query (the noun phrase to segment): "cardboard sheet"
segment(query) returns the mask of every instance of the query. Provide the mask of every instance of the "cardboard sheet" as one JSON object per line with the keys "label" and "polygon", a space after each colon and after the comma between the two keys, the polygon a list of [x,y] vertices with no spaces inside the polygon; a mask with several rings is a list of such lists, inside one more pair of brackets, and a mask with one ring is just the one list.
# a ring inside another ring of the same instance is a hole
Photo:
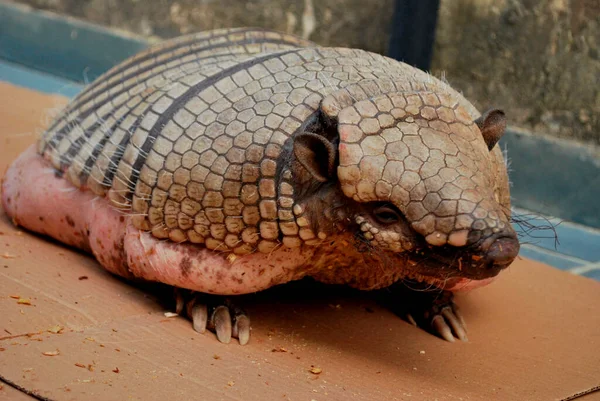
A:
{"label": "cardboard sheet", "polygon": [[[242,301],[254,322],[250,345],[220,344],[211,333],[202,335],[193,331],[189,322],[181,317],[165,318],[165,307],[155,296],[109,275],[89,256],[17,228],[0,211],[0,359],[0,400],[13,399],[89,400],[419,400],[600,400],[600,372],[600,283],[573,275],[521,258],[492,285],[457,298],[469,326],[469,343],[448,343],[410,326],[359,292],[308,283],[289,285],[246,298]],[[45,109],[63,104],[65,100],[0,83],[0,172],[4,172],[9,162],[35,139],[35,135],[44,125]],[[312,366],[323,370],[319,375],[310,372]],[[28,299],[32,305],[18,303]]]}

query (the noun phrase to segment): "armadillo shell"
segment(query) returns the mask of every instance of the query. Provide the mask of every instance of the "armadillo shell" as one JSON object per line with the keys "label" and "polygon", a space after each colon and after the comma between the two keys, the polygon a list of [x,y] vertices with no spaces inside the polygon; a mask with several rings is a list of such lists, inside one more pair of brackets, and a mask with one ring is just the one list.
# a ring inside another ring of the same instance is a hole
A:
{"label": "armadillo shell", "polygon": [[[299,237],[302,226],[292,211],[295,203],[293,178],[281,155],[286,142],[318,111],[327,95],[336,105],[348,98],[352,102],[382,93],[432,90],[442,87],[453,94],[474,119],[478,113],[469,103],[443,83],[414,68],[382,56],[355,49],[321,48],[294,36],[256,29],[232,29],[206,32],[164,42],[127,60],[104,74],[73,100],[40,139],[38,151],[75,186],[107,197],[114,206],[132,213],[137,228],[151,231],[156,237],[203,244],[210,249],[229,250],[242,254],[254,251],[269,252],[282,242],[287,246],[300,246],[312,233]],[[330,118],[335,119],[336,110],[329,110]]]}

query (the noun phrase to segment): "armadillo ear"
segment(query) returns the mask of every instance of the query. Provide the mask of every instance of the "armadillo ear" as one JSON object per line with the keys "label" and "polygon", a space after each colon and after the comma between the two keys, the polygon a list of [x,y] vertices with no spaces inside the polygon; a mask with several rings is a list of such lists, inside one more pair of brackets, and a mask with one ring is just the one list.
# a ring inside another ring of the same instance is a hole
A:
{"label": "armadillo ear", "polygon": [[335,172],[335,166],[337,155],[337,148],[327,138],[313,133],[301,133],[294,137],[294,146],[293,151],[296,159],[318,182],[326,182],[334,176]]}
{"label": "armadillo ear", "polygon": [[504,111],[497,109],[493,109],[484,113],[482,116],[475,120],[475,122],[478,126],[488,147],[491,151],[504,133],[506,128],[506,117]]}

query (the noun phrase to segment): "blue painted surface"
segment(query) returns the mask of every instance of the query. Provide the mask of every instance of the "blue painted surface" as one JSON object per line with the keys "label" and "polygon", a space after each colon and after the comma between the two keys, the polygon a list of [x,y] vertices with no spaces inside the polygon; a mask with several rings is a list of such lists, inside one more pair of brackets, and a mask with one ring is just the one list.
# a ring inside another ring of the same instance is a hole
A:
{"label": "blue painted surface", "polygon": [[506,149],[510,166],[511,193],[514,204],[522,208],[549,215],[555,216],[587,226],[600,229],[600,159],[599,152],[592,147],[574,142],[538,135],[534,135],[509,128],[500,142],[502,149]]}
{"label": "blue painted surface", "polygon": [[561,254],[557,252],[552,252],[546,249],[528,245],[522,245],[519,255],[523,257],[539,261],[558,268],[562,270],[568,270],[583,265],[586,261]]}
{"label": "blue painted surface", "polygon": [[600,281],[600,268],[593,270],[586,272],[580,275]]}
{"label": "blue painted surface", "polygon": [[73,97],[82,90],[83,85],[61,78],[57,77],[38,71],[30,69],[20,65],[14,64],[0,60],[0,80],[41,92],[59,94],[68,97]]}
{"label": "blue painted surface", "polygon": [[[521,241],[557,253],[578,258],[588,262],[593,262],[600,261],[600,230],[590,228],[555,218],[534,217],[531,213],[516,208],[514,215],[520,216],[526,215],[529,223],[535,226],[540,227],[552,225],[555,231],[549,229],[543,230],[534,230],[529,234],[525,234],[521,237]],[[516,232],[522,232],[521,226],[515,225]],[[554,232],[556,232],[556,240]]]}
{"label": "blue painted surface", "polygon": [[0,59],[7,60],[74,81],[83,83],[90,82],[123,59],[149,46],[146,40],[122,33],[118,34],[107,28],[17,4],[0,2]]}

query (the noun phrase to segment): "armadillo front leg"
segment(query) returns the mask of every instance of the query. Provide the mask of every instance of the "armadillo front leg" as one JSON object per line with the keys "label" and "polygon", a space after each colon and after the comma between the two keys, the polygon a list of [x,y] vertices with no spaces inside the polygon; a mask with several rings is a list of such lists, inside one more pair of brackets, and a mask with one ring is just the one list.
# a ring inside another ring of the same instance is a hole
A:
{"label": "armadillo front leg", "polygon": [[396,314],[415,326],[420,327],[450,342],[454,342],[456,337],[462,341],[467,341],[467,335],[466,324],[458,307],[454,302],[453,292],[445,291],[427,284],[408,281],[399,282],[389,287],[375,292],[378,300]]}

